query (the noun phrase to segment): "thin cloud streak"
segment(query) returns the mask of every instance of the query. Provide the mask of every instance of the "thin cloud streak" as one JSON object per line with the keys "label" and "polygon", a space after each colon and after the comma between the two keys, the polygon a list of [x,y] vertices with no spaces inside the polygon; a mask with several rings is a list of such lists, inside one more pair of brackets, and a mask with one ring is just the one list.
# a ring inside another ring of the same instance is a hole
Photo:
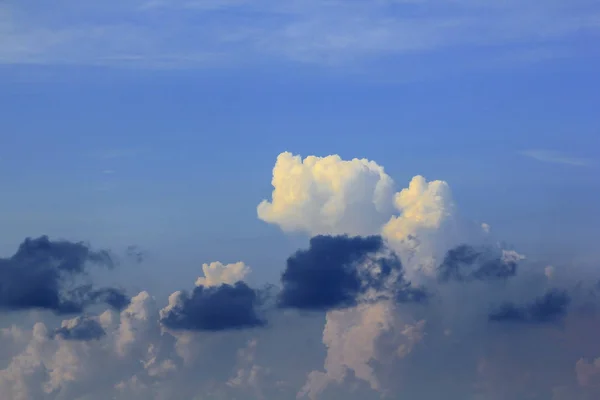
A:
{"label": "thin cloud streak", "polygon": [[591,159],[574,157],[569,156],[556,151],[546,150],[528,150],[520,152],[520,154],[538,161],[550,163],[561,164],[575,166],[585,167],[589,167],[594,165],[594,163]]}

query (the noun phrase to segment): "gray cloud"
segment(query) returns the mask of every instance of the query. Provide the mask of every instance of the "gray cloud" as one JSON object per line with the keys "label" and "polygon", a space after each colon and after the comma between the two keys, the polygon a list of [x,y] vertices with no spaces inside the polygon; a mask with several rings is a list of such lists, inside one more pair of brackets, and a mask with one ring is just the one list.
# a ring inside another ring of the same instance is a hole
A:
{"label": "gray cloud", "polygon": [[27,238],[12,257],[0,259],[0,308],[7,310],[47,309],[58,313],[79,313],[86,307],[99,301],[104,301],[117,308],[123,307],[127,302],[127,298],[120,290],[113,288],[104,288],[96,289],[92,284],[76,284],[77,278],[84,278],[90,265],[98,265],[111,268],[115,265],[112,256],[106,251],[93,251],[86,244],[66,241],[51,241],[46,235],[35,239]]}
{"label": "gray cloud", "polygon": [[477,248],[467,245],[461,245],[448,251],[442,263],[438,268],[438,276],[443,281],[469,281],[476,280],[487,281],[507,279],[516,275],[517,271],[517,259],[504,257],[503,253],[499,249],[483,248]]}

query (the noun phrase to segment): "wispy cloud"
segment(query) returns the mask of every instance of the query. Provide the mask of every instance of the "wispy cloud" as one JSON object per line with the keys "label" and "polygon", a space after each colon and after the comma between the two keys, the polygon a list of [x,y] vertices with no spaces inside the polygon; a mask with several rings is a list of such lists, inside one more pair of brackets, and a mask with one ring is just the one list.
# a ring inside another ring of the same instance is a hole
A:
{"label": "wispy cloud", "polygon": [[536,149],[538,150],[529,150],[520,152],[520,154],[529,157],[538,161],[552,163],[562,164],[574,166],[579,166],[588,167],[594,165],[593,160],[587,158],[573,157],[556,151],[546,150]]}
{"label": "wispy cloud", "polygon": [[345,65],[390,57],[439,52],[445,49],[470,49],[493,48],[498,45],[547,49],[544,58],[551,58],[553,45],[559,47],[566,41],[600,32],[600,4],[593,0],[552,0],[541,2],[537,0],[508,0],[500,2],[465,0],[442,2],[435,0],[388,0],[357,2],[337,0],[188,0],[133,0],[123,1],[109,0],[98,4],[73,0],[60,0],[46,6],[32,0],[23,0],[0,7],[0,64],[67,64],[137,66],[161,68],[197,67],[282,60],[329,65]]}

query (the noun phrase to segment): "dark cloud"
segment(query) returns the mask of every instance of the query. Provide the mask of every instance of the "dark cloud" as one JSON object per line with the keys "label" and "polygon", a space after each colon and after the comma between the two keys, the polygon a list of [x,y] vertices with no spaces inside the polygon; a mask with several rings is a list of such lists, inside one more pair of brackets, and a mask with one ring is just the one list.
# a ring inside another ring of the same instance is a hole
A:
{"label": "dark cloud", "polygon": [[92,264],[113,268],[114,262],[108,251],[92,251],[87,244],[64,241],[51,241],[46,235],[35,239],[27,238],[19,247],[16,253],[11,258],[0,258],[0,308],[7,310],[45,309],[53,311],[58,314],[75,313],[80,312],[88,305],[99,302],[106,302],[112,306],[121,306],[127,299],[120,290],[111,288],[96,289],[90,284],[76,286],[76,278],[87,276],[87,267]]}
{"label": "dark cloud", "polygon": [[233,285],[223,284],[219,286],[211,287],[197,286],[191,293],[183,292],[180,298],[180,302],[175,306],[161,319],[161,323],[167,327],[176,330],[215,331],[249,328],[263,326],[266,322],[258,317],[256,309],[260,302],[257,292],[241,281]]}
{"label": "dark cloud", "polygon": [[453,281],[492,280],[505,279],[516,275],[517,269],[517,265],[516,261],[508,259],[503,259],[502,255],[489,248],[477,248],[467,245],[461,245],[448,251],[442,263],[438,268],[438,276],[442,282]]}
{"label": "dark cloud", "polygon": [[538,298],[531,303],[523,306],[518,306],[512,303],[506,303],[489,315],[489,319],[493,321],[533,322],[542,323],[553,322],[557,321],[566,315],[568,306],[570,302],[570,297],[565,290],[552,289],[542,296]]}
{"label": "dark cloud", "polygon": [[359,237],[319,235],[312,238],[308,249],[298,251],[288,258],[286,269],[282,275],[282,289],[279,295],[279,307],[309,310],[324,310],[351,307],[356,304],[359,296],[370,289],[381,290],[387,284],[391,284],[390,290],[400,302],[422,300],[427,296],[424,291],[412,288],[403,278],[402,265],[398,257],[386,249],[383,239],[379,236]]}
{"label": "dark cloud", "polygon": [[81,316],[70,321],[67,325],[55,330],[54,335],[55,337],[59,337],[64,340],[85,341],[96,340],[106,335],[106,332],[97,320],[87,317]]}

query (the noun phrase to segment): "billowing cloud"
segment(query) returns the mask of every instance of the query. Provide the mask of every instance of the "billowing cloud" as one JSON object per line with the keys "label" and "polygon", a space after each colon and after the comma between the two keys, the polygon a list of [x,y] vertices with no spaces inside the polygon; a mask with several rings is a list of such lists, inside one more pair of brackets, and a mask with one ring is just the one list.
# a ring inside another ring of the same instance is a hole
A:
{"label": "billowing cloud", "polygon": [[391,364],[395,358],[402,358],[408,355],[416,345],[422,341],[425,324],[424,320],[407,322],[403,320],[393,301],[383,301],[373,304],[363,304],[348,310],[335,310],[327,313],[325,329],[323,335],[323,342],[327,348],[327,354],[324,365],[324,371],[315,370],[309,374],[307,382],[298,394],[298,397],[320,398],[328,387],[333,384],[340,384],[346,381],[350,373],[355,378],[367,382],[372,390],[377,391],[383,390],[375,369],[375,363]]}
{"label": "billowing cloud", "polygon": [[437,267],[450,249],[465,243],[476,244],[480,245],[486,242],[490,231],[490,226],[484,223],[480,224],[467,220],[459,214],[449,184],[440,180],[428,181],[422,176],[414,176],[407,187],[394,195],[394,205],[398,214],[392,216],[382,228],[382,235],[389,241],[390,245],[401,257],[405,266],[407,276],[412,280],[418,281],[435,276],[437,272]]}
{"label": "billowing cloud", "polygon": [[91,284],[73,284],[74,279],[86,277],[88,264],[94,264],[111,267],[115,264],[107,251],[93,251],[85,244],[66,241],[51,241],[46,235],[35,239],[28,238],[19,247],[16,253],[9,258],[0,258],[0,308],[11,310],[44,309],[59,313],[79,313],[87,306],[102,300],[116,307],[122,307],[127,301],[125,295],[117,289],[111,288],[95,289]]}
{"label": "billowing cloud", "polygon": [[402,213],[398,216],[394,216],[387,223],[383,229],[384,235],[391,240],[400,241],[422,230],[436,230],[440,228],[443,223],[454,215],[455,211],[455,207],[449,186],[446,182],[437,180],[429,182],[422,176],[415,176],[409,184],[408,188],[403,189],[395,195],[394,200],[395,207]]}
{"label": "billowing cloud", "polygon": [[257,210],[259,218],[266,222],[279,225],[284,231],[301,231],[311,235],[326,234],[338,234],[361,235],[378,234],[381,226],[390,216],[393,210],[391,203],[394,185],[392,180],[385,172],[383,168],[374,162],[364,159],[343,160],[337,155],[323,157],[309,156],[303,159],[299,155],[295,156],[288,152],[279,154],[273,172],[272,184],[274,188],[271,201],[265,200],[259,204]]}
{"label": "billowing cloud", "polygon": [[170,329],[181,330],[215,331],[256,327],[265,325],[265,321],[258,317],[256,309],[259,299],[256,292],[243,282],[238,282],[233,285],[225,284],[210,287],[196,286],[191,293],[181,292],[175,297],[170,298],[169,309],[162,314],[161,323]]}
{"label": "billowing cloud", "polygon": [[258,316],[257,308],[261,305],[264,299],[258,291],[251,288],[243,281],[252,269],[241,261],[236,263],[226,264],[219,262],[206,263],[202,265],[203,276],[197,278],[195,288],[189,293],[185,291],[179,291],[172,294],[169,298],[169,304],[160,311],[161,323],[166,327],[173,330],[202,331],[220,331],[232,329],[242,329],[262,326],[267,322]]}
{"label": "billowing cloud", "polygon": [[431,276],[435,274],[435,268],[448,249],[466,242],[482,241],[490,231],[489,225],[467,221],[459,215],[448,183],[440,180],[428,181],[424,176],[415,176],[404,189],[395,193],[395,183],[382,167],[373,161],[362,159],[342,160],[337,154],[324,157],[310,156],[303,158],[285,151],[279,155],[273,170],[272,184],[274,188],[271,201],[263,200],[257,208],[259,218],[266,222],[278,225],[285,231],[303,232],[312,235],[382,235],[402,258],[409,279],[419,279],[419,275]]}
{"label": "billowing cloud", "polygon": [[196,285],[199,286],[210,287],[225,284],[232,285],[239,281],[243,281],[250,272],[250,267],[246,266],[243,262],[239,262],[231,264],[224,264],[220,262],[214,262],[202,265],[202,270],[205,276],[197,278]]}
{"label": "billowing cloud", "polygon": [[409,301],[412,288],[403,278],[402,264],[397,256],[386,248],[383,239],[379,236],[359,237],[337,236],[316,236],[311,239],[308,250],[300,250],[288,258],[286,268],[282,276],[282,289],[280,293],[280,306],[308,310],[328,310],[355,306],[364,296],[369,301],[376,300],[382,297],[393,297]]}

